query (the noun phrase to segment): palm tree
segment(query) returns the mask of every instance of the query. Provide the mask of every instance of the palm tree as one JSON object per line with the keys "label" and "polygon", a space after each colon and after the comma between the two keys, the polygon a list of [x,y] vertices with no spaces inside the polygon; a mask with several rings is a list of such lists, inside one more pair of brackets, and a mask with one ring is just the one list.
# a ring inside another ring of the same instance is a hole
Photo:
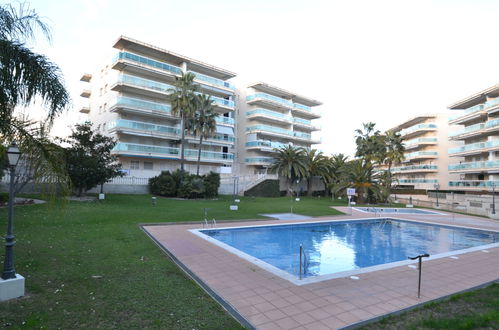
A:
{"label": "palm tree", "polygon": [[[330,156],[332,157],[327,158],[327,171],[324,177],[325,184],[326,188],[326,192],[333,190],[334,186],[340,182],[340,178],[344,167],[348,161],[348,157],[341,153]],[[333,193],[333,198],[337,197]]]}
{"label": "palm tree", "polygon": [[187,121],[187,129],[192,132],[195,136],[199,136],[199,144],[197,166],[197,171],[196,173],[199,177],[200,163],[202,145],[203,139],[211,137],[216,131],[216,118],[219,114],[214,111],[213,100],[208,96],[204,94],[200,94],[196,96],[197,105],[197,109],[194,115],[191,119]]}
{"label": "palm tree", "polygon": [[294,147],[289,145],[275,149],[277,153],[274,157],[273,163],[271,167],[271,171],[277,172],[281,176],[286,177],[288,185],[287,195],[291,196],[292,185],[295,181],[299,180],[305,176],[306,172],[306,161],[305,150],[300,147]]}
{"label": "palm tree", "polygon": [[19,10],[10,5],[0,6],[0,134],[4,139],[15,135],[19,127],[23,127],[19,120],[15,120],[13,113],[16,106],[28,106],[38,99],[47,107],[47,118],[43,121],[51,125],[54,118],[66,108],[70,101],[69,95],[64,86],[60,69],[45,56],[32,52],[25,43],[34,39],[36,30],[41,30],[45,37],[50,41],[50,31],[48,27],[40,18],[36,12],[23,4],[19,4]]}
{"label": "palm tree", "polygon": [[184,164],[185,158],[184,154],[185,144],[185,133],[186,121],[192,117],[196,109],[196,91],[198,87],[194,82],[195,74],[188,72],[190,73],[183,73],[181,77],[176,77],[176,81],[173,88],[169,90],[169,100],[171,104],[173,114],[181,118],[180,126],[181,130],[181,148],[180,152],[181,160],[180,158],[181,172],[184,173]]}
{"label": "palm tree", "polygon": [[385,153],[384,164],[388,166],[385,177],[385,188],[388,194],[387,197],[388,198],[390,194],[392,183],[393,185],[393,178],[391,170],[393,164],[397,164],[401,162],[404,158],[405,147],[402,139],[400,133],[391,131],[389,131],[385,136],[384,140],[386,149]]}
{"label": "palm tree", "polygon": [[377,175],[373,174],[373,167],[371,162],[360,159],[356,159],[347,163],[345,167],[342,170],[341,180],[334,188],[335,193],[350,187],[355,188],[357,193],[359,203],[363,203],[365,200],[365,195],[369,195],[371,194],[378,198],[383,197],[383,192],[382,187],[378,184]]}
{"label": "palm tree", "polygon": [[305,177],[307,180],[307,195],[312,197],[312,183],[313,177],[318,176],[322,178],[326,175],[328,169],[327,164],[327,157],[324,156],[322,152],[315,149],[306,149],[305,153],[306,165],[306,172]]}
{"label": "palm tree", "polygon": [[363,129],[356,129],[356,138],[357,150],[355,156],[364,158],[367,161],[371,162],[377,158],[379,158],[384,151],[385,147],[384,146],[383,136],[381,135],[379,130],[375,130],[375,123],[371,122],[363,123]]}
{"label": "palm tree", "polygon": [[[0,143],[9,143],[15,139],[23,153],[23,158],[21,162],[25,171],[22,181],[38,179],[43,179],[45,183],[61,183],[59,187],[66,188],[68,183],[61,160],[62,150],[47,138],[49,130],[55,118],[67,107],[70,102],[69,94],[64,86],[61,72],[57,65],[52,62],[45,56],[34,52],[26,46],[27,42],[34,41],[37,30],[41,31],[45,38],[50,41],[51,37],[49,28],[41,19],[37,13],[25,4],[19,4],[18,8],[8,5],[0,5]],[[46,118],[39,123],[30,120],[26,117],[15,116],[14,111],[17,106],[28,106],[38,101],[46,108]],[[56,185],[44,185],[47,187]]]}

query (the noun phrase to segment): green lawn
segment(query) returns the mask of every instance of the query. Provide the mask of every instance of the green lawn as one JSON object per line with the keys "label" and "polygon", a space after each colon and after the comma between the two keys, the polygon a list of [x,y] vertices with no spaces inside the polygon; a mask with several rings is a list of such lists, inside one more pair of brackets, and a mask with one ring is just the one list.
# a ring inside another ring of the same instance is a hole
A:
{"label": "green lawn", "polygon": [[457,329],[463,330],[470,329],[499,329],[499,284],[495,283],[490,286],[471,292],[455,295],[449,299],[441,302],[430,303],[420,308],[414,309],[397,316],[389,317],[362,327],[363,330],[386,329]]}
{"label": "green lawn", "polygon": [[[343,201],[333,203],[330,199],[302,198],[300,202],[292,202],[290,198],[241,198],[238,211],[229,211],[230,198],[224,197],[217,200],[184,201],[159,198],[156,206],[152,206],[151,196],[108,195],[106,201],[92,202],[69,202],[61,206],[56,204],[15,207],[15,232],[17,243],[15,250],[17,272],[26,277],[27,294],[24,298],[0,304],[0,327],[57,328],[164,328],[173,329],[231,329],[242,327],[164,255],[160,250],[140,229],[136,224],[173,221],[202,221],[204,208],[208,208],[208,219],[260,219],[259,213],[276,213],[289,212],[292,203],[295,213],[314,216],[339,214],[330,205],[342,205]],[[6,208],[0,209],[1,233],[5,231]],[[2,261],[4,251],[2,247],[0,256]]]}

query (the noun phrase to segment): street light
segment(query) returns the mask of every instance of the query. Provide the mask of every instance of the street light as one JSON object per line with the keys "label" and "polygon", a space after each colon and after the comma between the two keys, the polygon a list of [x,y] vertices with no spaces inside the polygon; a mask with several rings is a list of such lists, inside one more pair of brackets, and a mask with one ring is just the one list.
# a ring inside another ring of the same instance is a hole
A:
{"label": "street light", "polygon": [[6,251],[5,256],[4,269],[1,278],[5,280],[9,279],[16,278],[16,275],[14,265],[13,247],[15,244],[15,237],[13,234],[13,208],[15,199],[14,192],[15,170],[20,158],[21,152],[14,141],[8,148],[7,153],[9,163],[10,175],[9,197],[8,212],[8,217],[7,234],[5,238],[6,244],[5,242]]}
{"label": "street light", "polygon": [[436,190],[436,206],[438,209],[439,205],[438,194],[438,189],[439,191],[440,186],[437,182],[435,185],[434,183],[434,187]]}
{"label": "street light", "polygon": [[494,215],[496,214],[495,209],[495,189],[496,185],[493,181],[491,184],[492,188],[492,212],[490,212]]}

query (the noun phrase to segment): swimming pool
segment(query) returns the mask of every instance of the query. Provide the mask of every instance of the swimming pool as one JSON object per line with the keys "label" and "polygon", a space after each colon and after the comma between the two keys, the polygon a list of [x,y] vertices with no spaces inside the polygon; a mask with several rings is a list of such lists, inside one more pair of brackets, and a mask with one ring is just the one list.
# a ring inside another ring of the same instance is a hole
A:
{"label": "swimming pool", "polygon": [[354,209],[362,212],[371,213],[377,213],[400,214],[413,214],[434,215],[441,215],[442,213],[427,210],[410,208],[393,208],[371,207],[355,207]]}
{"label": "swimming pool", "polygon": [[[467,228],[436,225],[404,220],[385,218],[356,220],[243,227],[202,230],[191,230],[196,234],[296,284],[304,284],[381,269],[412,263],[407,258],[428,252],[434,258],[467,252],[474,250],[499,246],[499,232],[485,231]],[[302,280],[300,280],[300,245],[303,246]]]}

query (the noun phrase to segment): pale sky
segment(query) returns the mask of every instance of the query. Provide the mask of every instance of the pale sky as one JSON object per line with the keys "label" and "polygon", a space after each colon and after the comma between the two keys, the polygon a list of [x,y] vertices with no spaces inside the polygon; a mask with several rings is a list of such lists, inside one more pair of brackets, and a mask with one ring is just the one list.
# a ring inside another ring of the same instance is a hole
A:
{"label": "pale sky", "polygon": [[112,44],[122,34],[238,73],[234,83],[264,81],[324,102],[319,110],[323,117],[317,122],[323,129],[319,134],[324,142],[318,148],[329,154],[342,152],[351,156],[355,151],[354,130],[361,127],[363,122],[374,121],[382,132],[418,114],[445,112],[448,105],[499,82],[499,44],[496,37],[499,1],[459,0],[438,1],[370,0],[327,1],[257,0],[248,1],[230,0],[131,1],[123,0],[31,0],[31,6],[51,24],[53,40],[51,45],[41,41],[37,43],[36,50],[45,54],[60,66],[72,96],[74,106],[56,122],[55,135],[66,135],[68,125],[84,119],[77,111],[82,101],[79,95],[83,86],[79,81],[82,73],[94,71],[112,50]]}

